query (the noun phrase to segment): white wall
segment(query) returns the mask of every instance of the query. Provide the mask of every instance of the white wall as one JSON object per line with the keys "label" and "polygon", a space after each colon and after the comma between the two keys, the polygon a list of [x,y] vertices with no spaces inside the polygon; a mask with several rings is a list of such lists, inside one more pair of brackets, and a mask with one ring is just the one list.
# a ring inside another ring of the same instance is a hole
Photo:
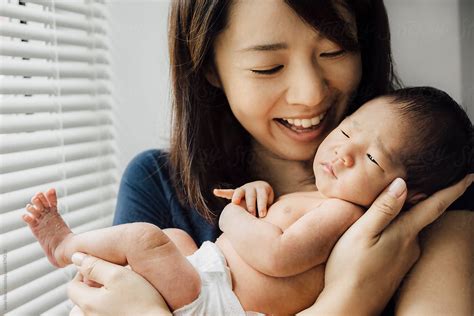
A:
{"label": "white wall", "polygon": [[[115,52],[114,56],[117,94],[119,102],[118,107],[120,161],[122,169],[134,155],[143,150],[150,148],[162,148],[168,146],[170,108],[169,104],[168,59],[166,31],[169,0],[110,0],[109,5],[111,16],[111,34]],[[393,53],[399,75],[407,85],[432,85],[447,91],[458,101],[468,101],[472,107],[468,109],[472,120],[474,116],[472,105],[474,83],[466,73],[472,70],[472,58],[474,52],[470,52],[472,45],[461,45],[461,41],[466,42],[466,38],[471,39],[474,33],[473,13],[468,13],[461,11],[467,4],[459,5],[463,1],[472,7],[472,0],[385,0],[391,25]],[[464,20],[460,22],[460,10]]]}
{"label": "white wall", "polygon": [[169,0],[113,0],[108,2],[108,7],[111,21],[110,26],[111,40],[114,53],[113,57],[116,95],[117,101],[118,143],[120,155],[120,169],[123,170],[128,162],[138,153],[149,148],[163,148],[168,147],[169,140],[170,120],[169,68],[167,42],[167,20],[169,4]]}
{"label": "white wall", "polygon": [[[463,80],[463,71],[467,71],[465,64],[468,60],[462,60],[462,49],[461,40],[465,41],[467,32],[474,32],[472,14],[461,22],[460,15],[460,1],[452,0],[385,0],[391,28],[392,40],[392,50],[397,72],[406,85],[430,85],[444,90],[467,109],[468,103],[472,103],[472,91],[474,82]],[[470,117],[474,118],[472,104],[468,110]],[[474,52],[470,52],[473,57]]]}

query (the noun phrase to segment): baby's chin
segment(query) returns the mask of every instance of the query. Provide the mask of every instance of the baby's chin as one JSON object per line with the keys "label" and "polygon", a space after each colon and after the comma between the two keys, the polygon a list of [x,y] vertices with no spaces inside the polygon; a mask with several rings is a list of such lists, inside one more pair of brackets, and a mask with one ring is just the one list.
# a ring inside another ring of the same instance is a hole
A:
{"label": "baby's chin", "polygon": [[326,198],[332,198],[346,201],[351,203],[362,207],[367,209],[372,204],[368,201],[364,201],[357,197],[357,194],[348,190],[334,189],[336,188],[329,186],[331,185],[326,186],[320,183],[319,187],[316,180],[316,185],[319,193]]}

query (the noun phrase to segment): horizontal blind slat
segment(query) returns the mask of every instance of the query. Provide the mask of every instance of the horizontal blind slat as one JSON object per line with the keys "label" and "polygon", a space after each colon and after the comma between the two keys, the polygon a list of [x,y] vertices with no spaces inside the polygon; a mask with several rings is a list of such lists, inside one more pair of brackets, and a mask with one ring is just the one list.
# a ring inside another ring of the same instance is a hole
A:
{"label": "horizontal blind slat", "polygon": [[37,260],[27,264],[15,270],[8,272],[8,276],[5,283],[5,278],[0,278],[0,288],[3,292],[6,288],[7,293],[11,291],[44,275],[54,271],[56,268],[50,263],[46,257],[44,257]]}
{"label": "horizontal blind slat", "polygon": [[2,174],[2,180],[0,183],[0,193],[2,194],[23,189],[44,183],[48,183],[58,181],[64,177],[69,178],[90,173],[94,173],[101,170],[115,168],[116,166],[115,155],[108,154],[101,156],[97,156],[89,158],[66,162],[61,164],[60,166],[56,165],[45,166],[31,169]]}
{"label": "horizontal blind slat", "polygon": [[70,280],[75,270],[74,266],[69,266],[63,269],[56,270],[41,277],[8,293],[8,299],[7,312],[11,312],[10,315],[25,315],[22,313],[18,313],[20,309],[16,310],[19,307],[28,303],[38,297],[38,293],[46,293],[64,284]]}
{"label": "horizontal blind slat", "polygon": [[0,120],[1,124],[0,129],[0,133],[10,133],[33,132],[43,130],[50,130],[64,128],[68,128],[84,126],[95,126],[112,124],[113,122],[110,111],[101,110],[97,111],[81,111],[75,112],[53,113],[18,114],[8,115],[0,114]]}
{"label": "horizontal blind slat", "polygon": [[37,131],[29,133],[13,134],[0,134],[0,154],[4,154],[9,153],[40,148],[54,147],[62,144],[61,139],[62,137],[65,145],[100,140],[111,139],[115,138],[115,131],[112,125],[102,125],[93,127],[89,126],[83,127],[70,128],[62,130],[60,135],[56,130]]}
{"label": "horizontal blind slat", "polygon": [[42,312],[42,316],[67,316],[69,315],[71,310],[74,306],[74,303],[70,300],[68,299],[64,301],[48,310],[43,313]]}
{"label": "horizontal blind slat", "polygon": [[64,30],[42,29],[35,26],[31,26],[27,24],[22,24],[4,23],[0,29],[0,36],[11,37],[20,39],[42,41],[50,43],[57,43],[59,46],[64,45],[72,45],[81,46],[89,48],[97,48],[108,49],[109,46],[107,38],[100,34],[91,34],[83,31],[71,30],[70,29]]}
{"label": "horizontal blind slat", "polygon": [[82,95],[50,96],[48,95],[34,95],[29,97],[21,96],[5,96],[0,102],[0,114],[15,114],[28,113],[51,112],[65,112],[89,110],[110,109],[112,108],[112,98],[108,95],[96,95],[98,96]]}
{"label": "horizontal blind slat", "polygon": [[[77,47],[73,47],[65,46],[67,47],[49,45],[26,42],[21,42],[9,40],[2,40],[0,43],[0,55],[14,57],[33,58],[63,61],[69,61],[88,62],[98,64],[109,64],[109,58],[107,50]],[[2,62],[6,62],[4,59]]]}
{"label": "horizontal blind slat", "polygon": [[28,79],[28,80],[17,78],[4,78],[0,78],[0,94],[21,94],[25,95],[40,94],[110,94],[111,90],[109,86],[109,82],[102,80],[72,79],[66,79],[60,80],[37,78]]}
{"label": "horizontal blind slat", "polygon": [[96,156],[108,155],[114,152],[115,150],[113,141],[98,141],[71,145],[60,147],[27,151],[16,153],[0,155],[0,174],[1,174],[34,168],[55,164],[59,164],[63,162],[63,157],[66,162]]}
{"label": "horizontal blind slat", "polygon": [[10,4],[0,4],[0,16],[18,19],[26,21],[32,21],[52,25],[56,25],[56,27],[61,27],[85,30],[89,32],[103,33],[107,33],[107,28],[102,19],[89,17],[77,16],[68,16],[44,10]]}
{"label": "horizontal blind slat", "polygon": [[[47,293],[41,292],[39,296],[29,301],[21,306],[10,312],[5,315],[39,315],[57,305],[61,302],[67,300],[67,284],[63,284],[56,287]],[[67,316],[67,314],[64,315]]]}
{"label": "horizontal blind slat", "polygon": [[[94,187],[100,186],[104,186],[116,183],[117,181],[116,171],[103,171],[101,172],[95,173],[77,177],[71,179],[72,183],[65,187],[64,191],[71,195],[89,190]],[[15,210],[0,214],[0,234],[6,233],[13,230],[23,227],[25,225],[20,216],[26,212],[24,206]],[[73,212],[77,210],[73,206],[75,205],[67,205],[68,212]],[[60,201],[62,196],[59,196]]]}
{"label": "horizontal blind slat", "polygon": [[[104,6],[96,3],[90,3],[86,4],[75,1],[54,1],[54,8],[59,10],[72,12],[89,16],[89,15],[103,18],[107,18],[107,14],[105,10],[104,11]],[[53,4],[52,2],[47,2],[44,0],[23,0],[23,2],[28,3],[32,3],[52,8]]]}
{"label": "horizontal blind slat", "polygon": [[0,199],[2,202],[0,205],[0,214],[6,213],[15,210],[19,209],[24,208],[26,204],[30,202],[31,197],[35,194],[40,191],[45,191],[52,187],[56,188],[56,190],[61,197],[68,186],[73,186],[78,185],[76,178],[69,179],[48,183],[44,183],[40,185],[2,194],[0,195]]}
{"label": "horizontal blind slat", "polygon": [[11,76],[38,77],[54,77],[59,76],[59,78],[70,78],[109,79],[110,77],[106,67],[98,65],[79,63],[59,63],[57,64],[52,62],[33,60],[21,60],[17,59],[2,63],[0,63],[0,75]]}

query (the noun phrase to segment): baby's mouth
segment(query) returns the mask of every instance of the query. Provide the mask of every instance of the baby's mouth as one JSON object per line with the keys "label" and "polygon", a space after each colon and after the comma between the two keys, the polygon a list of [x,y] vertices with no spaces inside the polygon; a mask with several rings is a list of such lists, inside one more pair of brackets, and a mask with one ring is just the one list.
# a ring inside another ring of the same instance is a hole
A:
{"label": "baby's mouth", "polygon": [[335,174],[331,164],[329,163],[321,163],[321,164],[323,167],[324,171],[328,173],[337,179],[337,176]]}

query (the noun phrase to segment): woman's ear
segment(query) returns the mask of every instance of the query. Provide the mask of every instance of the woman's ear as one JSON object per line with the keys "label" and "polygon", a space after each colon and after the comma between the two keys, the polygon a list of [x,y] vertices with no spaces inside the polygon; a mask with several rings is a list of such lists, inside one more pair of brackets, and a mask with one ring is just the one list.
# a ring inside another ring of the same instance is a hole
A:
{"label": "woman's ear", "polygon": [[428,196],[424,193],[413,193],[411,194],[409,193],[406,201],[412,205],[414,205],[427,198]]}
{"label": "woman's ear", "polygon": [[213,63],[206,67],[205,74],[205,76],[208,82],[213,86],[217,88],[222,89],[222,85],[218,74],[216,68],[214,64]]}

